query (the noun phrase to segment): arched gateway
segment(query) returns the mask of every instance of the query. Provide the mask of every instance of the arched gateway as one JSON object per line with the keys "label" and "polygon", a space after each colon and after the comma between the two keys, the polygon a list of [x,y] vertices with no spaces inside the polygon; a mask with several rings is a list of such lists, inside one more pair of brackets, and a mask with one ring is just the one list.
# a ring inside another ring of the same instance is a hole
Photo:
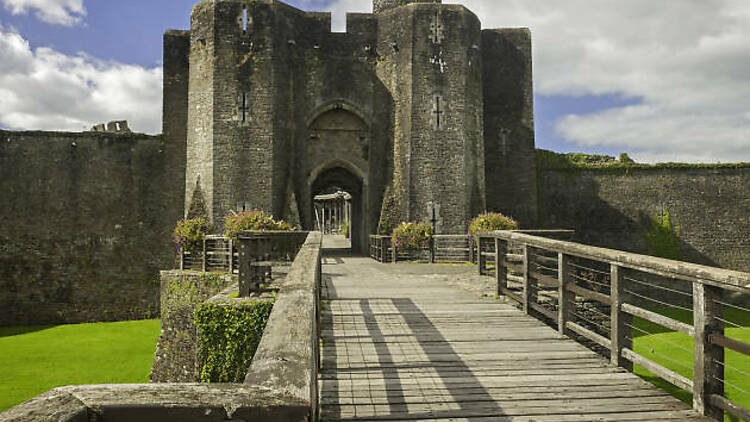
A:
{"label": "arched gateway", "polygon": [[330,14],[302,11],[277,1],[206,0],[193,7],[190,31],[170,31],[165,37],[164,133],[169,142],[187,141],[185,209],[190,209],[193,198],[201,198],[216,229],[222,226],[224,215],[237,208],[260,208],[313,230],[313,196],[339,189],[351,193],[353,247],[364,252],[368,234],[376,233],[380,221],[424,221],[432,217],[428,204],[438,205],[438,233],[464,233],[469,219],[487,208],[511,214],[528,226],[536,223],[536,180],[533,125],[530,33],[525,29],[482,30],[478,18],[462,5],[427,2],[375,0],[373,14],[348,14],[345,34],[330,32]]}

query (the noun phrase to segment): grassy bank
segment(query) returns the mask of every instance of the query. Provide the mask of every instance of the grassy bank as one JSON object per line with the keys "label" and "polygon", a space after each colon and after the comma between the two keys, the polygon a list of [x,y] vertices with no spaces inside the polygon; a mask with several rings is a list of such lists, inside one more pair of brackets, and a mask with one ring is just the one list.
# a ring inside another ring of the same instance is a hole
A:
{"label": "grassy bank", "polygon": [[[693,338],[684,334],[668,330],[660,326],[636,317],[634,326],[638,328],[634,333],[634,348],[637,353],[690,379],[693,377]],[[725,396],[746,408],[750,408],[750,361],[750,357],[745,356],[727,349],[725,353]],[[692,403],[692,394],[662,380],[657,376],[640,367],[635,367],[635,373],[655,385],[668,391],[674,396],[687,403]],[[750,313],[730,309],[725,312],[724,319],[745,327],[750,327]],[[725,329],[725,336],[750,344],[750,329],[734,327]],[[659,309],[658,312],[692,325],[692,313],[680,310],[669,310]],[[732,421],[737,420],[727,417],[725,421]]]}
{"label": "grassy bank", "polygon": [[142,383],[147,382],[160,329],[160,320],[54,326],[22,327],[0,327],[0,406],[0,412],[57,386],[70,385],[116,383]]}

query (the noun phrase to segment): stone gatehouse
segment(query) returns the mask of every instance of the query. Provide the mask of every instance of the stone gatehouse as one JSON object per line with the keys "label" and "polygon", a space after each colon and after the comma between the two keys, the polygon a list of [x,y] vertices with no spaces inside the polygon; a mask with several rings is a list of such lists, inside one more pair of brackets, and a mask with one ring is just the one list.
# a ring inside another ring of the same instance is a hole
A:
{"label": "stone gatehouse", "polygon": [[352,237],[354,249],[363,249],[368,234],[377,232],[380,220],[425,221],[436,208],[439,233],[464,233],[468,219],[487,208],[512,214],[528,227],[536,224],[536,198],[530,32],[526,29],[482,30],[478,17],[461,5],[426,2],[374,0],[374,14],[348,14],[346,33],[332,33],[330,13],[305,12],[278,1],[206,0],[193,7],[190,31],[168,31],[165,37],[164,131],[168,142],[187,143],[185,210],[201,195],[214,226],[221,227],[222,217],[232,210],[260,208],[310,229],[313,224],[313,196],[341,189],[352,194]]}

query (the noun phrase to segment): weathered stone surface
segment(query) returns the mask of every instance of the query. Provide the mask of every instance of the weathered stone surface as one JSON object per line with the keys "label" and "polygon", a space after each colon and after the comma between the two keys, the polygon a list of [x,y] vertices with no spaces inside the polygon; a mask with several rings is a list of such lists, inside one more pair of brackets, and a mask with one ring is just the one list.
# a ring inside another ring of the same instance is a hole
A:
{"label": "weathered stone surface", "polygon": [[571,228],[576,230],[576,240],[586,244],[646,254],[650,253],[645,234],[652,229],[652,220],[668,210],[673,224],[679,227],[679,235],[681,259],[696,263],[750,272],[750,168],[670,168],[666,167],[649,169],[581,170],[560,170],[540,169],[540,218],[543,225],[550,228]]}
{"label": "weathered stone surface", "polygon": [[[265,209],[278,217],[299,215],[303,228],[313,229],[312,197],[333,187],[344,188],[353,195],[353,248],[364,252],[368,235],[375,232],[381,211],[399,220],[424,220],[430,217],[429,203],[440,209],[437,226],[440,233],[464,233],[468,220],[489,205],[520,203],[509,211],[522,213],[529,227],[535,214],[535,183],[530,41],[528,31],[499,32],[499,42],[485,42],[478,18],[463,6],[426,2],[375,0],[373,14],[348,14],[346,33],[331,33],[329,13],[304,12],[280,2],[230,1],[203,1],[193,9],[188,57],[168,73],[178,78],[189,67],[187,127],[186,209],[190,208],[194,192],[200,187],[215,228],[230,210]],[[509,164],[496,157],[486,156],[485,122],[492,120],[492,154],[499,154],[497,132],[501,126],[513,131],[510,175],[520,168],[518,189],[496,189],[488,194],[485,187],[485,166]],[[164,46],[174,53],[179,34],[168,33]],[[185,85],[175,84],[174,91],[164,98],[181,98]],[[382,206],[387,185],[391,194],[385,210]],[[170,127],[176,127],[184,117],[170,118]],[[495,67],[510,68],[512,72],[492,71]],[[483,107],[483,96],[490,98],[490,106]],[[484,48],[498,50],[491,54],[483,52]],[[514,197],[520,190],[527,199]],[[483,67],[485,57],[491,64]]]}
{"label": "weathered stone surface", "polygon": [[200,380],[197,353],[197,331],[194,321],[194,312],[197,306],[228,287],[237,285],[237,275],[205,273],[186,271],[162,271],[160,276],[161,284],[161,306],[162,328],[150,377],[151,382],[163,383],[168,382],[196,382]]}
{"label": "weathered stone surface", "polygon": [[319,350],[318,343],[320,265],[322,238],[320,233],[315,232],[310,235],[298,254],[286,279],[279,290],[274,307],[246,378],[244,384],[271,387],[287,395],[310,403],[312,415],[316,415],[318,394],[317,375]]}
{"label": "weathered stone surface", "polygon": [[0,414],[0,422],[90,422],[88,410],[85,404],[68,391],[64,389],[54,389],[46,393],[36,397]]}
{"label": "weathered stone surface", "polygon": [[[152,384],[75,386],[58,388],[14,408],[0,415],[0,422],[125,422],[260,421],[316,421],[318,399],[317,390],[318,340],[320,265],[322,237],[320,233],[311,233],[291,267],[276,300],[282,306],[272,312],[273,318],[264,334],[253,364],[248,372],[245,384]],[[163,312],[167,319],[174,318],[173,308],[190,306],[221,283],[215,280],[235,280],[230,276],[171,271],[162,273],[164,293],[167,303]],[[240,305],[252,299],[234,299],[228,296],[231,290],[236,291],[232,286],[208,301],[229,306]],[[200,276],[217,276],[213,281],[200,280]]]}
{"label": "weathered stone surface", "polygon": [[68,323],[146,318],[158,315],[158,270],[174,266],[175,252],[169,238],[175,222],[181,215],[183,177],[169,169],[185,158],[174,155],[161,137],[138,134],[27,132],[0,131],[0,275],[0,325]]}
{"label": "weathered stone surface", "polygon": [[0,422],[164,422],[261,421],[308,421],[309,404],[268,388],[238,384],[140,384],[136,385],[103,385],[64,387],[56,389],[31,401],[18,406],[0,415]]}
{"label": "weathered stone surface", "polygon": [[484,141],[486,162],[487,208],[512,216],[525,228],[537,228],[537,177],[535,156],[531,34],[527,28],[482,30],[482,53],[484,104]]}

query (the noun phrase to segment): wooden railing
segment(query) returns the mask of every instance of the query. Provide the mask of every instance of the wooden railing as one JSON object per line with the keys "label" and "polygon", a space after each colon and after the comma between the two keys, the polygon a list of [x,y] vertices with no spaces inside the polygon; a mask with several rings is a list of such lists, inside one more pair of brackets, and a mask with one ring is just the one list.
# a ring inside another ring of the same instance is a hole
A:
{"label": "wooden railing", "polygon": [[[631,370],[635,363],[670,383],[693,394],[693,406],[696,411],[715,420],[723,420],[724,412],[744,420],[750,420],[750,410],[739,405],[732,397],[742,397],[750,401],[750,375],[736,366],[741,366],[725,360],[725,351],[731,350],[737,359],[749,359],[750,346],[726,333],[725,329],[749,331],[740,315],[750,316],[750,274],[556,240],[512,232],[493,232],[479,235],[479,250],[492,248],[492,252],[479,253],[479,274],[495,274],[499,293],[518,302],[525,312],[556,326],[560,333],[588,342],[593,348],[610,357],[612,364]],[[650,342],[664,342],[635,351],[633,339],[647,335]],[[674,342],[674,338],[655,335],[657,331],[693,337],[686,342],[690,347]],[[687,363],[676,358],[681,353],[690,353],[693,359]]]}
{"label": "wooden railing", "polygon": [[393,247],[391,236],[371,235],[369,239],[369,256],[374,259],[383,263],[393,263],[401,261],[412,261],[435,262],[450,263],[471,262],[471,251],[469,239],[466,235],[437,235],[433,236],[430,246],[417,250],[401,250]]}
{"label": "wooden railing", "polygon": [[207,272],[231,272],[235,274],[239,273],[241,260],[240,247],[242,242],[247,243],[252,255],[250,259],[259,260],[274,260],[291,261],[294,257],[305,240],[309,232],[293,231],[270,231],[264,232],[249,231],[240,233],[236,241],[228,237],[212,235],[206,236],[200,249],[196,251],[180,250],[180,269]]}
{"label": "wooden railing", "polygon": [[233,273],[238,273],[238,251],[234,241],[230,238],[222,236],[205,236],[201,250],[196,251],[180,250],[180,269],[207,272],[230,272],[230,267]]}

